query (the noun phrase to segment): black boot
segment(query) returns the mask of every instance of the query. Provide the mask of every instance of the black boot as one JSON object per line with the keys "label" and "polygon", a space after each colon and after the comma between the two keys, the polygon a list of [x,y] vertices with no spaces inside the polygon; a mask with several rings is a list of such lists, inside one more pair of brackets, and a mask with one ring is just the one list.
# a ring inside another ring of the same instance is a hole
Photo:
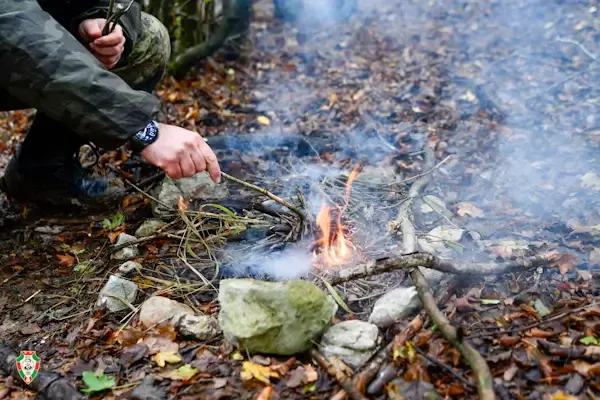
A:
{"label": "black boot", "polygon": [[22,202],[59,206],[82,205],[95,206],[112,204],[112,200],[117,200],[122,191],[122,183],[118,180],[92,176],[89,170],[82,167],[79,158],[79,149],[86,142],[82,138],[70,132],[65,132],[64,128],[44,115],[38,114],[27,136],[18,151],[10,161],[0,182],[0,189],[6,192],[9,198]]}

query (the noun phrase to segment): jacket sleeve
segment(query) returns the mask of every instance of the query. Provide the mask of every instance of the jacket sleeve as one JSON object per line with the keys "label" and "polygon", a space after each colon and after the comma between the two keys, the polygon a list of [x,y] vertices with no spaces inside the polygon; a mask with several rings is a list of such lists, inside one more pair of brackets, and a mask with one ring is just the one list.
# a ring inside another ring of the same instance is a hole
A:
{"label": "jacket sleeve", "polygon": [[[122,28],[126,41],[124,51],[124,58],[128,56],[133,48],[141,31],[141,7],[137,2],[133,2],[130,8],[119,20],[119,24]],[[109,7],[109,0],[99,0],[95,6],[76,16],[71,22],[71,32],[77,32],[79,24],[84,20],[98,18],[106,18]],[[132,0],[114,0],[115,9],[118,4],[127,9]]]}
{"label": "jacket sleeve", "polygon": [[41,9],[36,0],[0,0],[0,86],[11,95],[50,117],[60,122],[78,134],[106,149],[115,148],[123,144],[157,115],[160,109],[160,101],[150,93],[131,89],[120,77],[104,68],[100,62],[73,36],[48,14]]}

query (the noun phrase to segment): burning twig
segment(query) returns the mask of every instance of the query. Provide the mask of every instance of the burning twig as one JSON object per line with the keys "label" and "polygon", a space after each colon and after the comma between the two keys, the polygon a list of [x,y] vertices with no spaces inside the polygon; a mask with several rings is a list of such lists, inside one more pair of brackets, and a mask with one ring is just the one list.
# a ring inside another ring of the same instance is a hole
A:
{"label": "burning twig", "polygon": [[306,217],[304,213],[296,207],[292,205],[286,201],[266,190],[257,186],[241,180],[225,173],[221,171],[221,175],[226,179],[230,181],[241,185],[247,188],[262,194],[270,198],[276,202],[284,206],[292,211],[297,214],[301,221],[305,221]]}
{"label": "burning twig", "polygon": [[350,379],[341,371],[331,364],[322,353],[315,349],[311,349],[311,355],[316,362],[323,368],[333,377],[337,380],[350,399],[355,400],[368,400],[365,396],[360,393],[352,383]]}

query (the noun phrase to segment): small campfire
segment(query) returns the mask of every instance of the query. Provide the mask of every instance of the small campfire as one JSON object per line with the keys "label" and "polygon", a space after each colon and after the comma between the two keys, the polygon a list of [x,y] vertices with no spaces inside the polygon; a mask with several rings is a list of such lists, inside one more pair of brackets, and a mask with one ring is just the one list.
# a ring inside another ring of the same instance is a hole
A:
{"label": "small campfire", "polygon": [[342,208],[334,210],[327,203],[323,203],[319,212],[316,218],[316,223],[319,229],[321,236],[314,245],[315,249],[313,253],[315,268],[333,268],[342,266],[348,264],[354,257],[357,250],[349,238],[349,228],[343,224],[342,219],[347,209],[352,187],[352,184],[359,174],[359,167],[357,166],[350,175],[347,182],[345,190],[344,204]]}

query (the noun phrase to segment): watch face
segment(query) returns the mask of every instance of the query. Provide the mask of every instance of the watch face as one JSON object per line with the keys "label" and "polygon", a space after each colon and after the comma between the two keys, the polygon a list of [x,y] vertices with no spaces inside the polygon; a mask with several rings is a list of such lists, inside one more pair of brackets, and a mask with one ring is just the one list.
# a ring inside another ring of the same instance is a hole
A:
{"label": "watch face", "polygon": [[149,123],[143,131],[137,132],[139,133],[135,136],[143,142],[148,143],[152,143],[156,138],[158,134],[158,128],[155,123]]}

